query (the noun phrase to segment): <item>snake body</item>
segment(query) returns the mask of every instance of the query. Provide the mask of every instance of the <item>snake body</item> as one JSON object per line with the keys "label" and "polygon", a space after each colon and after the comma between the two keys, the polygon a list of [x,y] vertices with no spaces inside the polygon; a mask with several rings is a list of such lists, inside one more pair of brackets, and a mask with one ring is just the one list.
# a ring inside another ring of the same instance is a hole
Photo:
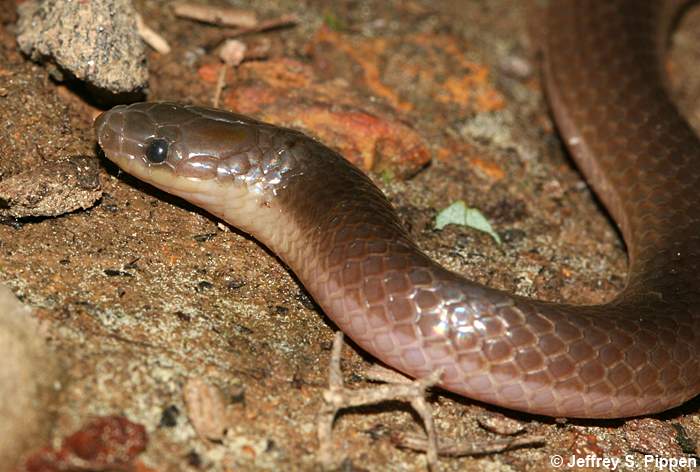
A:
{"label": "snake body", "polygon": [[357,344],[392,367],[418,378],[443,368],[440,386],[464,396],[517,410],[560,417],[612,418],[648,414],[674,407],[700,393],[700,142],[667,97],[659,64],[672,10],[663,2],[577,0],[557,3],[549,11],[545,73],[547,91],[558,126],[576,161],[621,229],[629,252],[630,270],[626,288],[611,302],[590,307],[531,300],[474,283],[437,265],[412,242],[383,193],[361,172],[335,152],[303,134],[224,111],[169,103],[142,103],[116,107],[96,119],[97,138],[107,157],[126,171],[155,186],[186,199],[257,238],[285,261],[325,312]]}

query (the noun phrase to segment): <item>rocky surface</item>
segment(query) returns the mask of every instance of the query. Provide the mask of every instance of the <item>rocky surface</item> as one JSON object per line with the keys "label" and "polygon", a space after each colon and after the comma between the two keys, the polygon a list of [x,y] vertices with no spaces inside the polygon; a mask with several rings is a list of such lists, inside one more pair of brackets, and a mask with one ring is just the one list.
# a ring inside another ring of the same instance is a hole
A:
{"label": "rocky surface", "polygon": [[[135,459],[139,470],[311,470],[317,461],[316,416],[322,404],[334,327],[281,262],[255,241],[194,208],[122,174],[98,154],[90,126],[96,112],[83,99],[48,79],[49,72],[18,52],[15,9],[0,9],[0,183],[75,155],[94,156],[103,194],[97,205],[56,217],[26,218],[0,225],[0,279],[18,293],[44,326],[68,374],[56,403],[57,419],[50,434],[56,446],[94,418],[115,415],[146,428],[148,448]],[[258,1],[248,4],[262,21],[294,12],[300,20],[296,27],[240,36],[250,50],[265,51],[235,68],[225,68],[221,105],[318,136],[368,169],[399,210],[402,219],[423,249],[449,268],[488,285],[547,300],[594,303],[611,298],[624,284],[627,258],[617,232],[564,152],[550,120],[537,72],[537,3],[502,0],[485,2],[312,2]],[[444,470],[549,470],[553,455],[644,458],[644,453],[664,451],[696,455],[700,432],[700,406],[696,400],[656,418],[655,428],[623,421],[565,422],[502,410],[438,391],[430,397],[439,436],[463,443],[502,439],[503,428],[483,427],[483,412],[496,412],[525,425],[526,433],[544,435],[545,445],[483,456],[442,460]],[[214,49],[232,31],[176,18],[167,1],[145,0],[134,3],[148,25],[167,39],[173,51],[167,55],[148,51],[150,98],[211,105],[222,68]],[[394,447],[392,434],[422,431],[409,409],[397,402],[341,414],[334,427],[334,447],[347,469],[420,469],[424,464],[423,455]],[[691,119],[697,117],[698,13],[694,8],[679,27],[669,66],[680,102]],[[432,228],[436,213],[458,199],[480,210],[503,240],[500,246],[488,235],[465,227]],[[369,387],[366,373],[374,361],[357,349],[344,349],[342,361],[347,387]],[[193,385],[204,385],[194,397],[184,394]]]}

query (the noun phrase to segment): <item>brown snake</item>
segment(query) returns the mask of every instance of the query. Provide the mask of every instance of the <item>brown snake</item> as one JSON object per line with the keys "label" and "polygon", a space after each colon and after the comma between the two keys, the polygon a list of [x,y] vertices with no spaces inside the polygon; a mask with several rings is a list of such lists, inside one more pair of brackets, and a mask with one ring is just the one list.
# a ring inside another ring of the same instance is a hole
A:
{"label": "brown snake", "polygon": [[700,142],[665,93],[660,64],[673,11],[668,3],[636,0],[553,1],[548,17],[545,75],[548,95],[558,126],[577,163],[621,229],[629,252],[629,277],[625,288],[612,302],[588,307],[535,301],[476,284],[437,265],[410,240],[388,201],[367,177],[332,150],[298,132],[223,111],[168,103],[144,103],[115,107],[96,120],[97,137],[108,158],[136,177],[185,199],[258,238],[285,261],[329,317],[360,346],[393,367],[418,378],[442,367],[442,387],[468,397],[522,411],[557,416],[603,418],[648,414],[677,406],[700,392]]}

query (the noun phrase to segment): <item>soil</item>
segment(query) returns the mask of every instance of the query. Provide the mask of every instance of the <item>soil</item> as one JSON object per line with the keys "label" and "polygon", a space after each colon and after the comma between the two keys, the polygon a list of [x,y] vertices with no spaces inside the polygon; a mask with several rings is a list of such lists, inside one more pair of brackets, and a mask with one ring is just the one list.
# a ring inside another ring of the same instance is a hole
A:
{"label": "soil", "polygon": [[[3,219],[0,228],[0,281],[9,286],[47,327],[49,343],[67,373],[57,401],[52,437],[58,441],[95,416],[122,415],[146,428],[150,443],[139,459],[142,470],[309,470],[317,468],[316,418],[322,402],[335,326],[316,306],[288,268],[252,238],[226,226],[201,211],[119,172],[97,150],[91,126],[97,110],[78,90],[52,81],[47,70],[17,52],[13,1],[3,1],[11,8],[0,8],[0,181],[81,154],[97,161],[102,197],[62,215]],[[293,12],[300,20],[295,27],[243,36],[241,40],[265,53],[226,72],[221,106],[310,133],[365,167],[392,201],[421,248],[445,266],[483,284],[540,299],[592,304],[610,299],[625,285],[626,255],[619,233],[563,149],[547,109],[538,72],[537,34],[540,3],[513,0],[469,1],[282,1],[236,2],[266,20]],[[430,396],[440,436],[459,442],[483,441],[502,437],[480,426],[478,419],[493,412],[522,422],[528,433],[545,435],[545,445],[483,456],[441,460],[442,470],[549,470],[552,456],[631,457],[637,467],[659,442],[681,457],[698,453],[700,410],[698,399],[646,421],[673,427],[643,428],[631,421],[559,421],[500,409],[436,390]],[[149,53],[149,100],[167,99],[211,106],[220,64],[213,47],[224,38],[224,29],[174,17],[168,1],[138,0],[134,4],[148,25],[170,42],[171,54]],[[335,422],[334,444],[344,470],[419,470],[425,467],[424,455],[394,447],[392,434],[423,431],[409,405],[395,402],[346,412]],[[700,8],[690,9],[675,34],[669,61],[672,88],[689,120],[700,130]],[[192,378],[216,387],[223,397],[226,435],[203,438],[189,417],[182,390]],[[484,214],[504,241],[500,246],[487,234],[465,227],[432,228],[436,213],[459,198]],[[343,351],[343,368],[349,387],[370,386],[364,374],[374,360],[353,345]]]}

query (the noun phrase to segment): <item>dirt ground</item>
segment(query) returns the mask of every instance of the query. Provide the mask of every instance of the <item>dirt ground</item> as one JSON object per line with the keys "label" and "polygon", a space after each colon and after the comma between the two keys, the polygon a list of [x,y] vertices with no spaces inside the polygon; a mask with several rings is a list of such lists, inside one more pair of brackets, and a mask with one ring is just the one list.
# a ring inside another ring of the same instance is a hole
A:
{"label": "dirt ground", "polygon": [[[4,218],[0,227],[0,277],[46,326],[49,343],[66,372],[55,403],[54,445],[97,415],[120,415],[147,428],[148,448],[138,457],[137,470],[311,470],[317,468],[316,421],[327,376],[334,325],[315,305],[287,267],[252,238],[224,226],[205,213],[122,174],[97,152],[91,126],[96,109],[74,91],[50,79],[46,67],[32,63],[18,52],[14,38],[15,2],[4,0],[0,15],[0,180],[77,155],[88,155],[97,165],[102,194],[90,207],[51,217]],[[551,121],[542,92],[535,43],[539,2],[504,1],[272,1],[234,2],[266,19],[293,12],[300,20],[294,27],[243,36],[241,40],[264,53],[227,72],[221,106],[309,132],[371,171],[422,248],[447,267],[483,284],[546,300],[595,303],[609,299],[625,285],[626,257],[619,234],[565,153]],[[482,427],[483,418],[502,415],[519,421],[527,434],[544,435],[544,444],[500,453],[441,460],[442,470],[549,470],[552,456],[632,457],[633,469],[643,463],[645,453],[697,458],[700,435],[699,399],[648,420],[564,422],[508,411],[435,390],[430,396],[439,435],[461,443],[490,441],[504,437]],[[224,36],[221,28],[175,18],[167,1],[137,0],[134,4],[149,25],[169,41],[173,51],[165,56],[149,50],[149,98],[211,105],[220,64],[211,49]],[[424,455],[395,447],[391,439],[397,434],[423,431],[407,404],[394,402],[342,413],[334,428],[334,447],[344,470],[422,470]],[[674,92],[688,117],[700,130],[700,7],[689,11],[675,36],[669,64]],[[216,386],[224,397],[226,436],[212,440],[197,434],[182,393],[194,379]],[[462,226],[433,230],[435,213],[459,198],[482,211],[504,241],[499,247],[489,235]],[[365,373],[374,360],[351,345],[344,350],[342,365],[349,387],[370,386]]]}

